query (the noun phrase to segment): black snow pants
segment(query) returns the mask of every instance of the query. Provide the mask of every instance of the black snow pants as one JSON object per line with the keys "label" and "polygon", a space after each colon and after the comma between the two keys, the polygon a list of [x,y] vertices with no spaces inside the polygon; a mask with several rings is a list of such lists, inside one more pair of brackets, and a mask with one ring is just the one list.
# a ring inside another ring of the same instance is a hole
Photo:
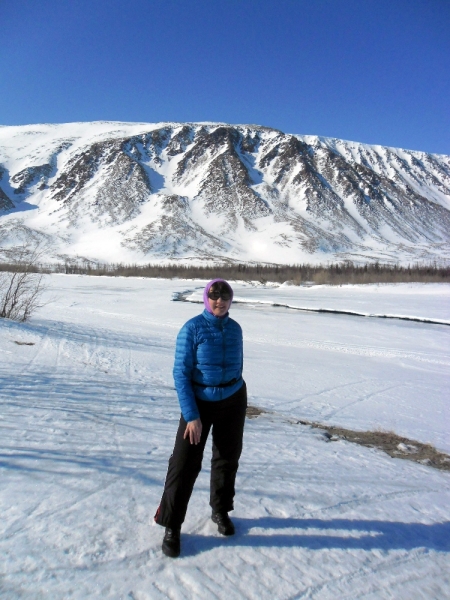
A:
{"label": "black snow pants", "polygon": [[204,401],[196,399],[202,425],[201,441],[196,445],[183,438],[187,423],[182,416],[180,419],[174,449],[170,459],[162,498],[154,519],[159,525],[172,528],[179,528],[184,521],[188,505],[196,479],[200,471],[205,445],[212,426],[212,448],[210,494],[210,506],[214,512],[228,512],[233,510],[233,501],[235,493],[235,480],[242,448],[243,433],[247,403],[246,385],[244,381],[243,386],[231,396],[221,401]]}

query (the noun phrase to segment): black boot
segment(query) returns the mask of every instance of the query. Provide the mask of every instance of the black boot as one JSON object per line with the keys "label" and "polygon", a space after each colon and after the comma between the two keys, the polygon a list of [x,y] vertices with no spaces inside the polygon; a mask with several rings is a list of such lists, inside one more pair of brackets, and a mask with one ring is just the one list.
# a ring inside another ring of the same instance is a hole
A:
{"label": "black boot", "polygon": [[226,512],[220,513],[222,512],[213,512],[211,518],[214,523],[218,525],[218,532],[225,536],[230,536],[235,534],[235,528],[233,523]]}
{"label": "black boot", "polygon": [[180,554],[180,528],[176,529],[166,528],[165,533],[163,540],[162,546],[162,550],[165,555],[172,558],[177,558]]}

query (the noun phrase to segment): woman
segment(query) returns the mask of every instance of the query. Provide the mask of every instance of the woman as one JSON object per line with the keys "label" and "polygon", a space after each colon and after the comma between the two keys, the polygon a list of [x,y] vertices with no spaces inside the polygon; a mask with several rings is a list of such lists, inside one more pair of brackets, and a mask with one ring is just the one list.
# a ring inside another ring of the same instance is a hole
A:
{"label": "woman", "polygon": [[180,532],[195,481],[200,471],[205,444],[212,427],[212,446],[210,500],[213,521],[222,535],[234,535],[235,528],[227,513],[234,509],[235,480],[242,448],[242,440],[247,402],[246,385],[242,378],[243,358],[243,343],[241,326],[227,315],[233,298],[233,289],[224,279],[215,279],[206,285],[203,295],[205,308],[202,314],[189,320],[180,330],[177,339],[173,374],[181,410],[181,415],[173,453],[170,458],[163,496],[159,507],[154,518],[156,523],[166,528],[162,548],[165,555],[176,558],[180,553]]}

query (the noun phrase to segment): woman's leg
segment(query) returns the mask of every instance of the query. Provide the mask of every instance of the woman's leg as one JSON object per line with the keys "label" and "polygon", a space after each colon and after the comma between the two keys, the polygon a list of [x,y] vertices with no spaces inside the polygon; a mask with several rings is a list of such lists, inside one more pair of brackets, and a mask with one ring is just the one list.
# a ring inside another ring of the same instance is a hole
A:
{"label": "woman's leg", "polygon": [[219,402],[212,421],[213,425],[213,449],[211,465],[210,505],[213,512],[226,513],[234,509],[233,501],[235,494],[235,483],[243,442],[243,434],[247,404],[246,383],[230,398]]}
{"label": "woman's leg", "polygon": [[184,434],[187,424],[183,417],[181,417],[176,437],[174,449],[169,462],[163,495],[154,519],[159,525],[173,529],[179,529],[184,521],[188,505],[196,479],[201,469],[204,449],[211,425],[207,418],[202,418],[202,432],[200,444],[190,444],[189,439],[184,439]]}

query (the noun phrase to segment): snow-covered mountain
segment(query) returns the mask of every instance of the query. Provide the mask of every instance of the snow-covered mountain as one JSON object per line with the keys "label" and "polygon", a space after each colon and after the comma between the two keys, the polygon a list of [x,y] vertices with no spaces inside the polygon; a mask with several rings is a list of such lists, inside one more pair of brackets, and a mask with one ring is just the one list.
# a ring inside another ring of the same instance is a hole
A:
{"label": "snow-covered mountain", "polygon": [[79,257],[110,262],[164,262],[176,259],[250,261],[292,264],[302,262],[314,263],[349,259],[404,262],[436,260],[450,262],[450,156],[383,147],[314,136],[291,135],[261,126],[235,126],[213,123],[130,123],[96,122],[49,125],[0,127],[0,246],[4,253],[22,241],[43,239],[58,259]]}

